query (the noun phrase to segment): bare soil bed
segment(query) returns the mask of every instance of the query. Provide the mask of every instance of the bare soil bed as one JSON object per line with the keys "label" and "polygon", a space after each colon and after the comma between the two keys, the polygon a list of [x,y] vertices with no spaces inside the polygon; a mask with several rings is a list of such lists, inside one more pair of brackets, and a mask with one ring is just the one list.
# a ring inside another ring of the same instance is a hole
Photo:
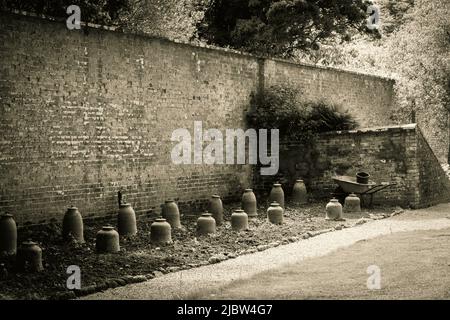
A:
{"label": "bare soil bed", "polygon": [[[266,220],[265,207],[260,207],[258,218],[250,221],[250,230],[242,232],[231,231],[230,218],[232,208],[237,208],[237,204],[225,207],[224,222],[214,235],[198,237],[196,233],[196,216],[182,216],[183,229],[173,231],[173,244],[165,246],[150,245],[150,227],[153,219],[148,218],[138,220],[138,236],[121,239],[121,251],[116,254],[96,254],[95,249],[95,233],[106,223],[91,221],[85,224],[85,244],[64,243],[61,238],[61,228],[59,224],[49,224],[38,228],[19,230],[19,242],[29,239],[38,242],[43,251],[43,263],[45,270],[39,273],[16,273],[13,267],[14,261],[10,258],[0,257],[0,299],[62,299],[73,298],[109,288],[147,280],[165,273],[191,268],[210,263],[215,263],[241,255],[263,250],[280,245],[301,240],[321,233],[352,226],[366,221],[369,216],[376,219],[390,216],[394,208],[380,208],[365,210],[361,213],[344,216],[347,221],[328,221],[324,219],[325,215],[324,203],[315,203],[302,206],[286,206],[284,225],[272,225]],[[66,289],[66,281],[69,276],[66,271],[69,265],[78,265],[81,270],[82,289],[73,291]]]}

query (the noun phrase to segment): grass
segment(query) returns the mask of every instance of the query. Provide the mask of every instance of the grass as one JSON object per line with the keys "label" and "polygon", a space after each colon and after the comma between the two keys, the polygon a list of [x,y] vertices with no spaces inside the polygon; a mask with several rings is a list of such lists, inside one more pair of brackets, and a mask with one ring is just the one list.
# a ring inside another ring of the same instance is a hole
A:
{"label": "grass", "polygon": [[[442,230],[407,232],[402,232],[365,241],[361,241],[350,247],[341,249],[331,254],[321,257],[306,260],[298,264],[287,266],[281,269],[263,273],[249,279],[235,282],[224,288],[197,296],[200,299],[450,299],[450,257],[449,253],[450,243],[450,229]],[[369,265],[378,265],[381,270],[381,290],[369,290],[366,283],[369,276],[366,272]]]}

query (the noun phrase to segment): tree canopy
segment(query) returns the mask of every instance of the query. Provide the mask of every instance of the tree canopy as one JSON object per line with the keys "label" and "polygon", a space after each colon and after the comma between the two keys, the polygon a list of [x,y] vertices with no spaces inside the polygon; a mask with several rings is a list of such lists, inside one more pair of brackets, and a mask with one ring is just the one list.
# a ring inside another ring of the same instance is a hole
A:
{"label": "tree canopy", "polygon": [[105,25],[116,25],[120,24],[122,16],[126,16],[131,10],[132,0],[32,0],[0,0],[0,9],[7,10],[12,10],[12,9],[30,12],[37,14],[42,14],[54,17],[64,18],[69,17],[65,10],[71,5],[78,5],[81,10],[81,15],[82,21],[90,22]]}
{"label": "tree canopy", "polygon": [[361,31],[366,30],[366,23],[368,2],[361,0],[212,0],[207,6],[204,17],[198,24],[198,34],[200,38],[205,39],[208,43],[220,46],[228,46],[240,50],[254,53],[278,56],[290,56],[297,49],[306,51],[317,48],[319,43],[329,38],[338,36],[345,40],[349,37],[347,33],[350,29]]}

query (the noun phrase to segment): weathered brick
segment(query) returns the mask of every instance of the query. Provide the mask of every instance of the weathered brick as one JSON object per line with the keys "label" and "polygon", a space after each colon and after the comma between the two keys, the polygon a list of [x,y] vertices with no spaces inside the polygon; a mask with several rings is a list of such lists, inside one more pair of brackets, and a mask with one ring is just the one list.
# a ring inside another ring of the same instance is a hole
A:
{"label": "weathered brick", "polygon": [[[137,212],[146,212],[153,207],[157,211],[166,198],[174,198],[187,210],[200,208],[214,192],[228,200],[239,199],[243,189],[252,185],[252,170],[243,165],[192,165],[176,166],[171,163],[170,152],[174,144],[170,141],[172,130],[184,127],[192,131],[194,121],[201,120],[205,128],[217,128],[223,132],[228,128],[245,128],[245,114],[251,93],[266,85],[286,83],[301,88],[309,99],[322,99],[343,104],[359,119],[362,126],[387,124],[392,96],[392,80],[331,69],[258,58],[223,50],[197,47],[156,38],[92,28],[69,31],[64,23],[0,12],[0,173],[0,210],[13,213],[19,223],[36,222],[55,217],[61,219],[67,206],[76,204],[84,215],[106,215],[117,211],[117,190],[124,190],[126,200],[132,203]],[[335,138],[329,138],[332,145]]]}
{"label": "weathered brick", "polygon": [[[378,182],[388,182],[397,184],[374,195],[374,203],[380,203],[407,206],[415,208],[424,207],[450,200],[450,181],[445,174],[437,158],[423,136],[418,126],[410,125],[390,128],[382,131],[372,130],[365,130],[361,132],[354,132],[328,133],[319,137],[314,147],[316,157],[312,159],[307,157],[308,153],[297,151],[303,150],[305,146],[290,143],[291,148],[280,157],[280,173],[275,177],[262,177],[254,173],[255,188],[262,196],[268,193],[274,181],[283,181],[285,192],[288,196],[296,178],[304,179],[308,189],[316,197],[329,197],[337,186],[330,178],[335,175],[348,175],[353,176],[359,171],[365,171],[371,174],[371,180]],[[374,149],[374,145],[379,145],[384,147]],[[394,137],[391,132],[397,132]],[[318,166],[322,162],[325,166]]]}

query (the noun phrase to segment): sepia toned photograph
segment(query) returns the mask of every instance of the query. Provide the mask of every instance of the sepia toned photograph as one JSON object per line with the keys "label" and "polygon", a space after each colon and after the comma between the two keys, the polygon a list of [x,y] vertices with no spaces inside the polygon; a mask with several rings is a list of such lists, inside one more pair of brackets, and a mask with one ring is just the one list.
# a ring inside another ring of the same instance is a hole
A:
{"label": "sepia toned photograph", "polygon": [[0,303],[5,306],[19,300],[49,300],[79,304],[115,300],[137,300],[151,302],[166,300],[166,314],[177,319],[195,318],[268,319],[282,312],[281,301],[293,307],[306,300],[450,300],[450,0],[0,0]]}

